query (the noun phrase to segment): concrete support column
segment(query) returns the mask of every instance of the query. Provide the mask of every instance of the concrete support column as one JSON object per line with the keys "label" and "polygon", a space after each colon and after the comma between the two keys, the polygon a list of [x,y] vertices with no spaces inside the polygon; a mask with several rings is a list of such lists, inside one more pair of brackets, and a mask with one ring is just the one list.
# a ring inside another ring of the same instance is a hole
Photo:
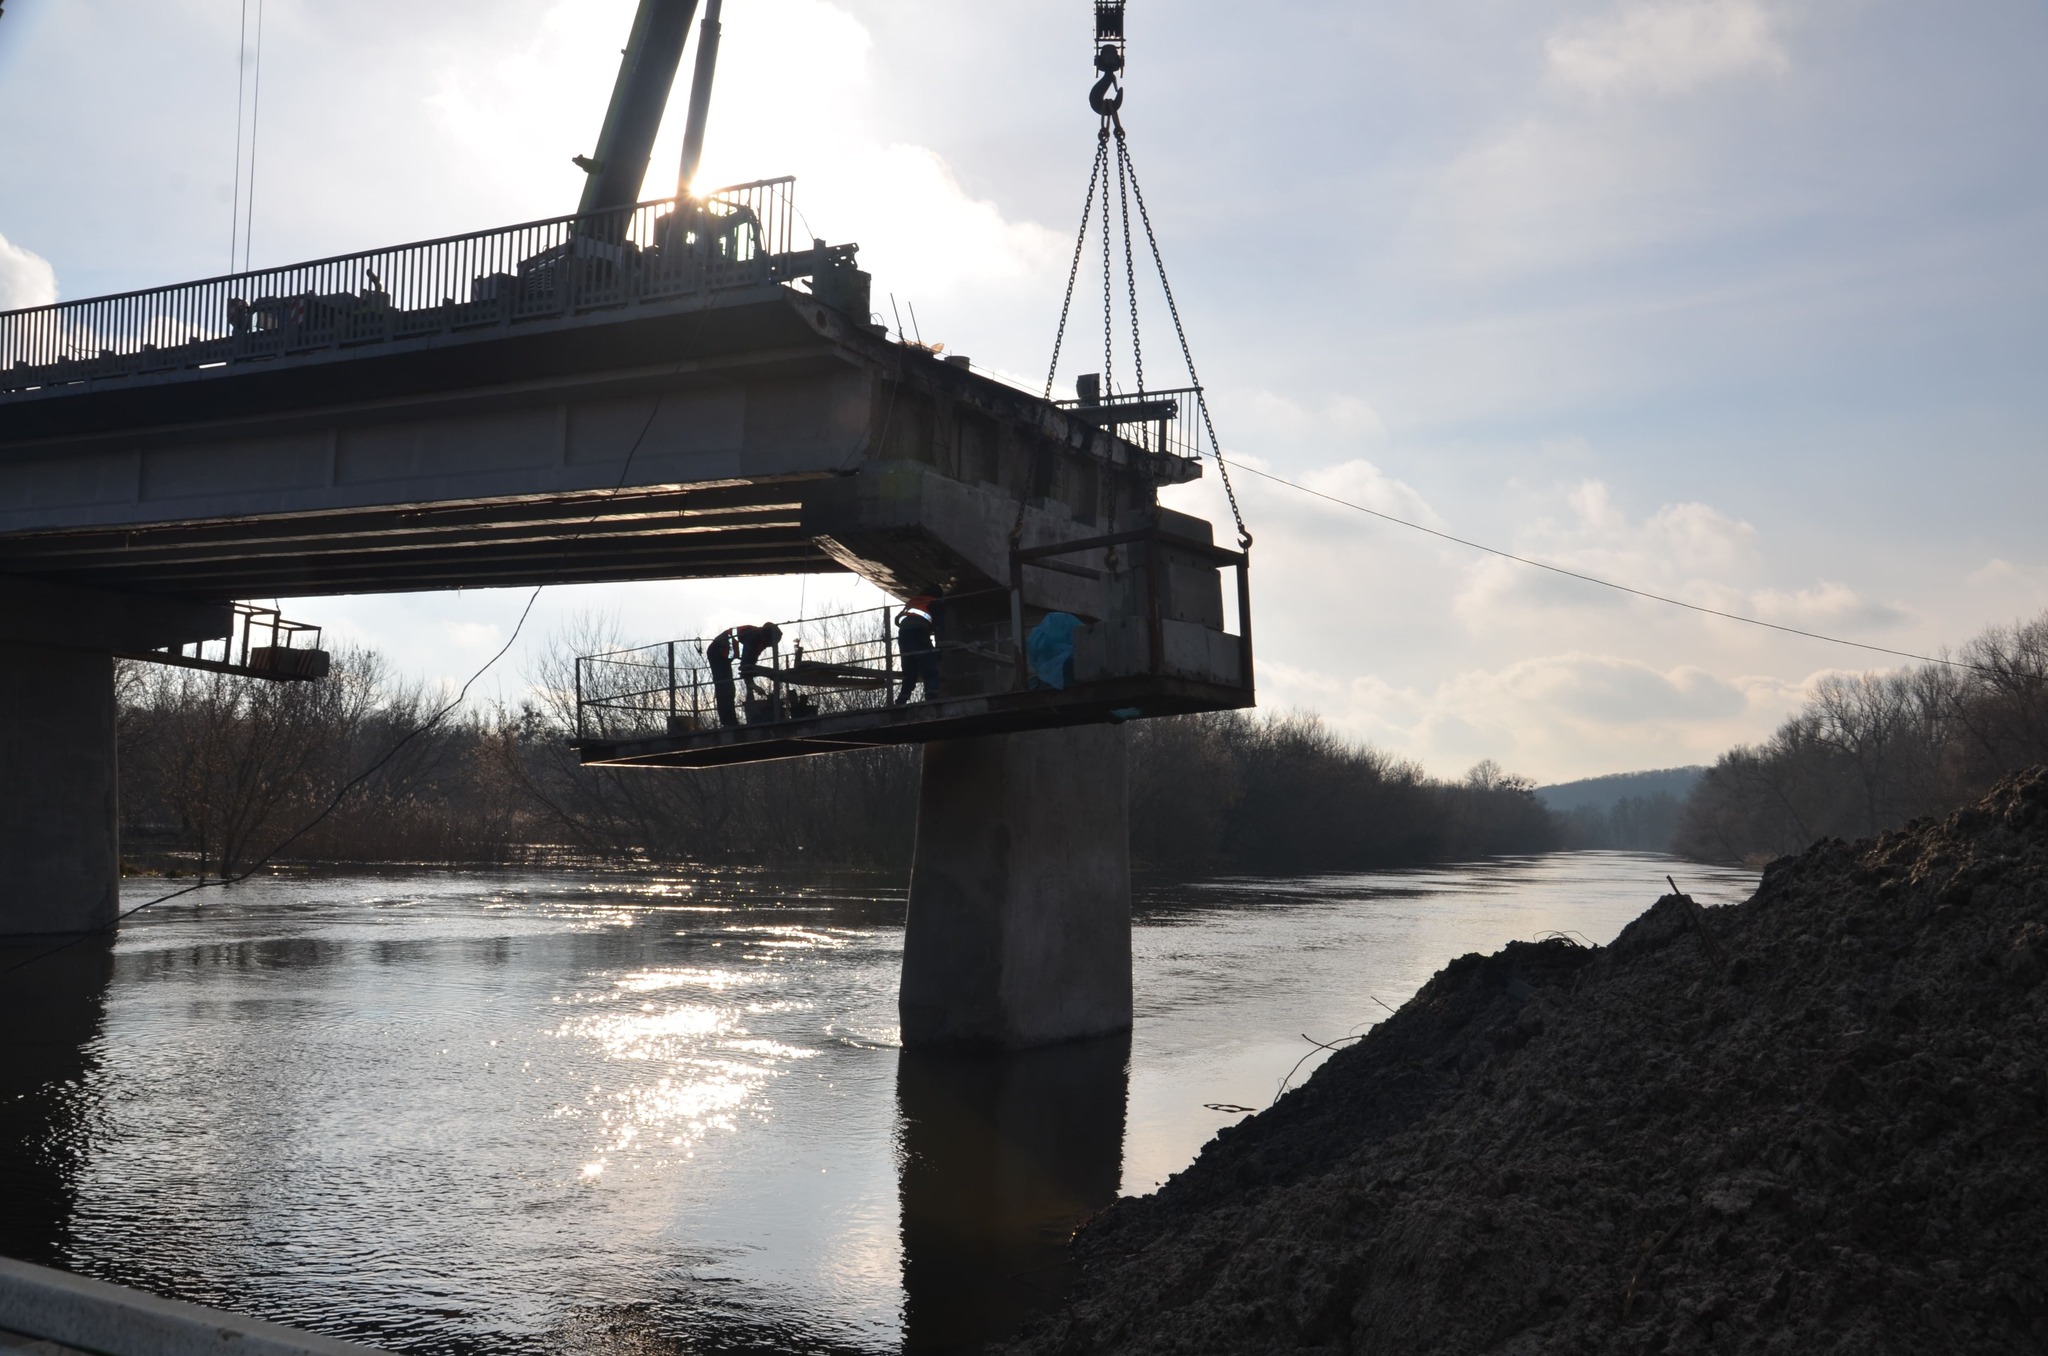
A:
{"label": "concrete support column", "polygon": [[973,1046],[1017,1049],[1127,1030],[1132,1023],[1130,879],[1125,731],[1106,725],[925,744],[899,1006],[905,1047]]}
{"label": "concrete support column", "polygon": [[118,908],[119,864],[113,659],[106,654],[0,642],[0,936],[91,931],[112,923]]}

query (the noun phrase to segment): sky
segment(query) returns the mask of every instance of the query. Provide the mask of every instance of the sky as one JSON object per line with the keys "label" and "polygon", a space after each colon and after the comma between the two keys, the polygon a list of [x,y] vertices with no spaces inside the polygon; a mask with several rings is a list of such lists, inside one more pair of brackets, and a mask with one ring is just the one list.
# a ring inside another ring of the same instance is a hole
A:
{"label": "sky", "polygon": [[[1924,654],[2047,609],[2048,83],[2048,9],[2031,0],[1936,6],[1897,0],[1438,0],[1428,4],[1130,0],[1126,127],[1226,455],[1335,495],[1478,541],[1702,605]],[[1822,675],[1888,665],[1885,657],[1699,616],[1488,557],[1241,474],[1237,486],[1252,533],[1261,707],[1305,712],[1448,777],[1485,758],[1542,781],[1696,762],[1769,734]],[[1043,381],[1094,143],[1090,4],[1077,0],[729,0],[702,184],[790,174],[814,234],[859,244],[878,299],[914,308],[922,337],[1032,385]],[[249,247],[258,267],[573,211],[632,13],[632,0],[261,0],[265,26]],[[0,20],[0,308],[162,284],[227,271],[236,184],[240,0],[13,0]],[[546,590],[511,651],[473,690],[480,701],[520,702],[546,651],[593,637],[653,641],[872,597],[846,576]],[[456,686],[511,637],[526,591],[302,600],[289,609],[431,689]],[[672,192],[684,101],[679,87],[654,155],[646,196]],[[1148,371],[1179,379],[1164,304],[1143,293]],[[1214,471],[1167,501],[1226,522]],[[1100,365],[1099,331],[1080,327],[1059,382]]]}

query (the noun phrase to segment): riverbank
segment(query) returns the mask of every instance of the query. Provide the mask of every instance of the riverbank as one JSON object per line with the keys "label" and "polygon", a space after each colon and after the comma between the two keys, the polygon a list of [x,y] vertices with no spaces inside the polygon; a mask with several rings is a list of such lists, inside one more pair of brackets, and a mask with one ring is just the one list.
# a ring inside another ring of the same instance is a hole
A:
{"label": "riverbank", "polygon": [[1429,1353],[1513,1352],[2038,1350],[2048,1338],[2048,1167],[2041,1130],[2048,1091],[2048,768],[2007,780],[1976,807],[1856,846],[1827,841],[1771,869],[1749,903],[1707,911],[1668,895],[1601,949],[1553,939],[1452,962],[1395,1014],[1271,1109],[1225,1130],[1157,1194],[1118,1202],[1080,1234],[1081,1278],[1066,1308],[1013,1347],[1018,1354],[1322,1351]]}

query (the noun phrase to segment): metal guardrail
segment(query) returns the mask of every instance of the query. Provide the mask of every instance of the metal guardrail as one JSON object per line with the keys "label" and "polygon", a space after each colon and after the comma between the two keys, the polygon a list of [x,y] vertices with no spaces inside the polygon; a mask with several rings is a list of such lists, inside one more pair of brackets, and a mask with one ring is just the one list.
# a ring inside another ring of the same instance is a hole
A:
{"label": "metal guardrail", "polygon": [[[885,606],[825,618],[778,623],[782,641],[759,656],[753,669],[744,668],[736,654],[728,662],[742,723],[759,724],[885,708],[897,700],[904,676],[895,636],[896,606]],[[707,731],[720,725],[712,663],[706,651],[716,637],[697,637],[579,657],[575,665],[576,738],[607,740]],[[976,655],[1000,673],[1013,662],[1002,627],[987,627],[984,634],[948,634],[935,645],[943,663],[948,654]]]}
{"label": "metal guardrail", "polygon": [[793,255],[793,178],[786,177],[723,188],[696,199],[660,200],[594,214],[568,216],[153,289],[0,313],[0,393],[181,369],[197,369],[337,347],[375,344],[785,280],[820,268],[828,251],[821,244]]}
{"label": "metal guardrail", "polygon": [[1058,407],[1089,422],[1108,429],[1148,452],[1200,460],[1202,451],[1198,401],[1200,386],[1151,391],[1128,392],[1081,399],[1054,401]]}

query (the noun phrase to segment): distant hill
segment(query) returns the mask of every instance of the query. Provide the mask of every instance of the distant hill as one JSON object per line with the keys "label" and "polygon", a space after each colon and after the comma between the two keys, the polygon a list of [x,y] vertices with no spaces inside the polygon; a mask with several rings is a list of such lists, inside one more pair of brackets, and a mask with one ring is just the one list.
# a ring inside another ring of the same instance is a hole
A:
{"label": "distant hill", "polygon": [[1559,814],[1584,809],[1608,811],[1625,798],[1647,799],[1662,794],[1681,802],[1688,798],[1706,770],[1704,766],[1693,766],[1615,774],[1538,787],[1535,794],[1549,808]]}
{"label": "distant hill", "polygon": [[1536,796],[1561,820],[1565,847],[1578,849],[1615,849],[1662,852],[1671,850],[1685,803],[1706,770],[1701,766],[1676,768],[1609,775],[1537,788]]}

